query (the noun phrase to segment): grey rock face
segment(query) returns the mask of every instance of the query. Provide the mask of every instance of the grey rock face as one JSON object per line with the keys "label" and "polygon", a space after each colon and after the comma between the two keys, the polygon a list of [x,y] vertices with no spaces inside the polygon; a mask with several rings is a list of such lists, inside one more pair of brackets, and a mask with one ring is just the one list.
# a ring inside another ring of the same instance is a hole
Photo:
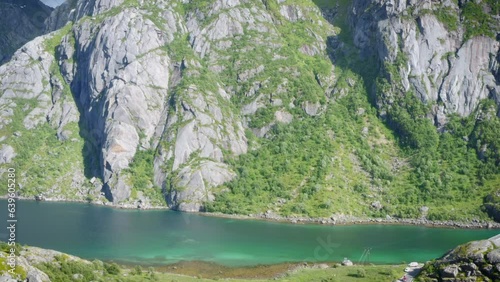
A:
{"label": "grey rock face", "polygon": [[441,277],[446,278],[453,278],[457,276],[459,272],[459,267],[456,265],[452,265],[448,266],[442,270]]}
{"label": "grey rock face", "polygon": [[497,249],[493,250],[487,254],[487,259],[491,264],[495,264],[500,263],[500,249]]}
{"label": "grey rock face", "polygon": [[[232,179],[236,174],[223,162],[226,158],[244,153],[248,150],[243,123],[230,97],[241,90],[241,84],[251,85],[244,95],[249,98],[242,112],[246,121],[250,120],[259,108],[271,106],[276,108],[273,120],[268,126],[262,136],[277,122],[290,123],[294,117],[287,108],[295,105],[283,97],[288,91],[287,79],[276,85],[271,84],[274,75],[265,66],[272,59],[283,65],[279,72],[296,77],[302,74],[298,69],[286,65],[288,55],[281,51],[284,42],[274,22],[278,19],[262,3],[245,0],[215,0],[202,9],[183,1],[69,0],[57,8],[46,21],[46,31],[58,31],[34,40],[21,49],[5,68],[0,67],[0,105],[1,113],[0,127],[10,127],[18,99],[37,100],[22,108],[27,114],[23,121],[24,129],[36,129],[48,123],[61,142],[73,142],[78,132],[85,142],[84,156],[90,165],[90,177],[98,177],[108,198],[116,203],[127,201],[135,188],[130,175],[130,166],[139,151],[147,150],[154,153],[154,184],[162,189],[170,206],[181,210],[196,211],[203,208],[203,203],[212,199],[212,188]],[[321,15],[317,8],[280,3],[280,21],[321,20]],[[297,50],[308,56],[325,55],[324,35],[308,29],[311,41]],[[87,180],[84,175],[72,171],[66,176],[74,180],[69,186],[75,189]],[[246,54],[257,49],[262,50],[267,57],[257,56],[256,61],[246,62]],[[228,72],[235,72],[235,81],[224,81],[217,76],[204,77],[211,71],[228,78]],[[333,83],[332,79],[316,76],[323,89]],[[306,106],[311,115],[322,113],[316,104]],[[186,10],[185,14],[179,12],[178,5],[183,5]],[[45,50],[48,40],[55,49]],[[333,34],[333,27],[329,26],[325,30]],[[5,150],[6,160],[13,155]],[[235,62],[228,52],[235,53]],[[16,138],[25,138],[21,131]],[[180,58],[171,54],[184,54]],[[237,47],[242,41],[247,45]],[[174,50],[183,47],[187,50]]]}
{"label": "grey rock face", "polygon": [[[395,64],[397,59],[403,57],[407,58],[406,65],[398,69],[398,75],[402,79],[401,84],[405,91],[412,91],[425,103],[443,103],[433,109],[437,127],[445,125],[447,114],[456,113],[462,116],[468,116],[475,110],[481,100],[491,97],[498,101],[499,83],[494,77],[498,70],[497,55],[500,50],[500,43],[494,39],[480,36],[472,38],[464,42],[464,27],[460,27],[455,31],[450,31],[432,13],[425,13],[419,11],[431,11],[442,5],[458,14],[458,6],[451,1],[438,2],[426,1],[407,2],[403,1],[354,1],[351,20],[354,27],[354,42],[361,49],[364,56],[377,55],[382,64]],[[391,101],[382,100],[378,102],[380,106]]]}
{"label": "grey rock face", "polygon": [[[223,162],[228,155],[238,155],[247,152],[247,146],[241,119],[230,110],[230,96],[241,90],[241,84],[251,85],[244,95],[249,98],[249,103],[243,106],[241,111],[248,121],[259,109],[267,106],[283,107],[283,100],[274,96],[286,92],[286,84],[270,87],[271,74],[266,77],[266,67],[267,59],[258,56],[256,61],[246,62],[247,53],[259,49],[267,49],[266,53],[279,54],[281,46],[279,33],[273,23],[274,19],[261,3],[249,5],[249,1],[233,0],[218,0],[211,3],[208,8],[191,10],[186,14],[186,31],[192,49],[198,57],[208,63],[210,70],[226,77],[230,71],[236,74],[235,88],[228,81],[220,82],[215,79],[202,87],[192,84],[176,92],[176,96],[171,101],[175,108],[168,116],[159,152],[155,159],[155,183],[161,185],[167,193],[167,199],[170,205],[180,210],[195,211],[203,209],[202,202],[212,199],[211,188],[231,179],[236,175]],[[182,73],[183,77],[202,80],[200,75],[203,71],[201,63],[196,59],[181,62],[185,68]],[[310,54],[326,48],[323,37],[312,35],[315,40],[311,42]],[[275,117],[277,122],[289,123],[293,118],[285,109],[277,109]],[[275,120],[255,134],[262,137],[275,122]],[[294,68],[283,70],[283,72],[299,75]],[[276,60],[286,60],[286,56],[274,56]],[[169,169],[161,169],[163,163],[169,163]],[[291,11],[295,9],[303,9],[300,7],[291,7]],[[211,171],[212,177],[204,172]],[[196,185],[202,189],[193,190]],[[319,9],[314,11],[319,15]],[[246,44],[241,47],[242,41]],[[228,56],[228,52],[234,55]]]}
{"label": "grey rock face", "polygon": [[486,37],[478,37],[466,42],[458,51],[448,75],[441,86],[442,90],[439,93],[441,100],[445,101],[445,107],[448,111],[457,113],[462,116],[469,115],[477,106],[480,100],[487,98],[493,92],[489,89],[497,89],[495,93],[499,93],[500,87],[495,80],[492,71],[498,71],[489,68],[495,63],[492,59],[496,53],[500,50],[500,42],[494,40]]}
{"label": "grey rock face", "polygon": [[[249,30],[254,30],[258,32],[265,32],[274,35],[278,34],[275,30],[269,27],[268,23],[273,21],[271,16],[266,12],[253,7],[249,8],[242,5],[246,1],[233,0],[235,1],[226,1],[220,0],[213,3],[210,10],[205,14],[199,11],[194,12],[188,15],[186,26],[188,30],[190,42],[194,51],[198,53],[202,59],[213,49],[212,42],[219,42],[218,46],[225,46],[220,49],[225,49],[232,44],[224,41],[228,39],[238,39],[238,36],[243,35],[245,31],[244,26]],[[212,21],[206,23],[205,18],[217,15]],[[213,52],[211,56],[216,55]]]}
{"label": "grey rock face", "polygon": [[0,150],[0,164],[10,163],[12,160],[16,155],[14,148],[8,145],[3,144]]}
{"label": "grey rock face", "polygon": [[27,279],[27,281],[40,282],[47,282],[51,281],[48,275],[40,270],[30,265],[27,262],[23,264],[26,266],[24,267],[28,269],[26,277]]}
{"label": "grey rock face", "polygon": [[[0,98],[0,105],[8,105],[11,103],[15,103],[15,99],[37,99],[42,103],[48,106],[51,102],[47,95],[40,94],[50,92],[50,86],[43,83],[44,79],[49,76],[49,68],[54,58],[43,49],[44,37],[38,37],[24,46],[15,53],[13,59],[6,65],[0,66],[1,80],[0,90],[3,94]],[[10,123],[4,120],[3,124]],[[31,63],[36,62],[36,64]]]}
{"label": "grey rock face", "polygon": [[[193,85],[178,96],[175,115],[170,115],[166,125],[164,139],[172,146],[163,148],[162,158],[167,162],[171,159],[172,165],[171,170],[177,175],[170,181],[176,186],[166,187],[163,180],[168,176],[158,176],[157,179],[162,181],[156,184],[168,191],[167,200],[170,206],[183,211],[199,211],[202,207],[203,202],[213,200],[210,188],[218,186],[232,179],[235,175],[228,166],[222,163],[224,156],[223,151],[228,151],[235,155],[246,153],[247,146],[241,122],[237,121],[227,109],[229,96],[223,89],[219,89],[216,93],[200,89]],[[162,162],[155,162],[158,166]],[[177,131],[172,129],[178,127]]]}
{"label": "grey rock face", "polygon": [[232,179],[236,175],[226,165],[209,161],[200,162],[198,169],[193,169],[188,166],[185,167],[178,172],[178,188],[170,192],[167,199],[170,205],[181,211],[196,212],[202,210],[204,202],[213,200],[213,196],[210,188],[220,185]]}
{"label": "grey rock face", "polygon": [[[16,266],[22,269],[26,272],[26,277],[27,281],[43,282],[47,282],[51,281],[46,273],[43,272],[34,266],[33,265],[35,264],[24,256],[30,251],[25,251],[21,255],[17,257]],[[7,273],[0,277],[0,281],[10,282],[11,281],[19,281],[13,277]],[[7,256],[5,253],[1,252],[0,257],[4,258]],[[58,255],[62,254],[57,252]],[[54,259],[52,257],[52,262]]]}
{"label": "grey rock face", "polygon": [[279,111],[275,112],[275,119],[278,123],[279,122],[286,124],[289,124],[293,119],[293,115],[285,111]]}
{"label": "grey rock face", "polygon": [[[267,124],[253,132],[263,138],[275,123],[292,123],[297,112],[290,109],[299,105],[307,115],[316,116],[324,113],[324,106],[318,102],[291,99],[289,92],[296,88],[293,79],[307,76],[305,69],[289,64],[294,51],[301,61],[326,55],[325,38],[336,35],[335,29],[326,22],[316,7],[279,1],[277,10],[271,11],[261,1],[239,0],[216,0],[204,5],[185,5],[188,1],[71,0],[56,9],[46,23],[48,32],[64,27],[65,34],[54,33],[34,40],[17,52],[13,60],[0,69],[0,127],[10,127],[20,99],[35,100],[20,109],[27,113],[21,124],[26,129],[36,129],[48,122],[61,142],[72,142],[77,129],[92,150],[91,175],[101,179],[108,198],[116,203],[126,201],[138,187],[133,187],[130,170],[137,152],[147,151],[154,155],[154,184],[161,188],[171,207],[194,212],[203,208],[203,203],[213,198],[213,188],[232,179],[235,174],[223,161],[247,151],[244,128],[262,108],[272,107]],[[439,104],[433,109],[437,125],[445,125],[447,113],[469,115],[483,98],[498,97],[498,42],[490,38],[476,37],[462,44],[463,31],[450,32],[430,12],[414,18],[404,16],[411,9],[433,9],[436,1],[354,1],[352,23],[355,35],[354,41],[365,57],[375,53],[383,63],[394,63],[403,54],[407,64],[398,70],[404,90],[413,90],[422,101]],[[283,25],[303,21],[317,22],[321,29],[307,28],[303,33],[311,39],[286,50],[292,44],[282,38]],[[330,73],[312,71],[311,77],[329,98],[336,80],[332,69]],[[84,176],[71,173],[73,188],[86,181]],[[56,50],[44,50],[50,39],[58,40]],[[346,89],[336,89],[335,97],[348,96]],[[457,9],[453,1],[442,1],[442,5]],[[13,153],[6,149],[4,159],[14,160]],[[241,97],[242,105],[232,102],[232,97]],[[356,82],[348,80],[347,85],[354,88]],[[369,135],[367,126],[361,134]],[[284,78],[275,79],[278,71]]]}
{"label": "grey rock face", "polygon": [[78,0],[67,0],[57,7],[54,10],[50,15],[45,21],[45,32],[51,32],[59,29],[65,25],[71,20],[74,19],[74,13],[77,1]]}
{"label": "grey rock face", "polygon": [[287,20],[290,21],[295,22],[299,20],[303,20],[304,18],[304,13],[303,13],[301,8],[295,5],[282,5],[280,8],[280,12],[283,17]]}
{"label": "grey rock face", "polygon": [[[467,257],[471,259],[480,261],[484,260],[483,255],[486,252],[493,247],[492,242],[489,240],[483,240],[481,241],[474,241],[466,245],[466,250]],[[453,262],[459,260],[463,257],[463,254],[461,254],[457,252],[451,252],[451,253],[444,257],[443,260]]]}
{"label": "grey rock face", "polygon": [[[155,25],[138,11],[131,9],[122,12],[113,17],[107,19],[98,26],[85,22],[74,30],[76,40],[78,65],[74,74],[67,76],[77,97],[81,108],[86,110],[82,113],[89,128],[93,129],[97,146],[101,148],[102,177],[107,191],[115,203],[129,198],[131,188],[120,172],[128,167],[138,148],[149,149],[151,140],[160,121],[167,94],[170,73],[168,57],[159,48],[163,45],[163,41]],[[70,45],[66,53],[73,53]],[[93,32],[97,33],[93,38],[89,35]],[[71,77],[80,77],[76,80]]]}
{"label": "grey rock face", "polygon": [[57,7],[51,15],[47,19],[45,23],[46,29],[48,32],[57,30],[64,26],[71,21],[76,22],[80,19],[85,16],[96,16],[103,13],[108,11],[113,8],[116,8],[124,2],[124,0],[68,0],[61,5]]}
{"label": "grey rock face", "polygon": [[314,103],[310,102],[306,101],[308,102],[304,102],[302,105],[303,110],[309,115],[312,116],[316,116],[320,114],[322,110],[321,104],[318,102]]}
{"label": "grey rock face", "polygon": [[[54,122],[62,126],[75,119],[76,112],[71,112],[71,106],[58,97],[51,100],[51,87],[48,82],[50,79],[50,67],[54,60],[53,56],[44,50],[44,43],[45,38],[50,38],[54,35],[48,35],[44,37],[39,37],[30,42],[17,51],[10,62],[4,65],[0,66],[0,107],[10,109],[5,111],[0,112],[0,127],[9,127],[13,121],[12,119],[16,108],[20,107],[19,103],[30,100],[35,102],[25,105],[17,111],[23,111],[26,115],[22,123],[25,129],[30,129],[34,128],[50,119]],[[2,146],[2,160],[0,163],[11,162],[15,156],[12,146]],[[20,132],[15,132],[12,136],[8,135],[4,135],[0,136],[7,144],[11,138],[23,136]],[[60,93],[54,95],[60,97]],[[62,123],[60,119],[65,119]]]}
{"label": "grey rock face", "polygon": [[382,204],[378,201],[376,201],[372,203],[371,206],[373,208],[377,210],[379,210],[383,208]]}
{"label": "grey rock face", "polygon": [[80,117],[76,104],[72,101],[68,101],[61,98],[64,94],[64,87],[62,83],[58,77],[52,76],[50,82],[52,89],[52,106],[49,111],[47,115],[47,119],[53,128],[57,128],[57,135],[59,140],[64,141],[68,140],[71,134],[72,133],[64,129],[68,124],[74,122],[78,122]]}
{"label": "grey rock face", "polygon": [[1,277],[0,275],[0,282],[17,282],[17,279],[15,279],[11,277],[6,275],[2,275]]}

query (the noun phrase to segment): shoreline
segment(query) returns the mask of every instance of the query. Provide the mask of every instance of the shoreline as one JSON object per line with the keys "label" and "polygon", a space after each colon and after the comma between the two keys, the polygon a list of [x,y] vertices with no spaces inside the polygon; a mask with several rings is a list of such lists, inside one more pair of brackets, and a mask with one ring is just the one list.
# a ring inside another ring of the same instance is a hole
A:
{"label": "shoreline", "polygon": [[[18,196],[15,199],[24,201],[41,202],[68,203],[74,203],[87,204],[97,206],[110,207],[110,208],[126,210],[172,210],[165,206],[154,206],[150,205],[146,206],[138,207],[131,204],[114,204],[110,202],[97,201],[93,201],[73,199],[64,199],[44,198],[43,200],[39,200],[34,197],[30,197]],[[9,198],[3,195],[0,196],[0,200],[6,200]]]}
{"label": "shoreline", "polygon": [[[333,226],[364,225],[396,225],[417,226],[437,228],[470,229],[500,229],[500,223],[473,220],[465,222],[449,220],[445,221],[434,221],[423,218],[417,219],[387,218],[379,218],[359,217],[348,215],[333,215],[329,218],[315,218],[295,216],[281,216],[276,214],[271,211],[264,213],[246,215],[229,214],[206,212],[189,212],[187,213],[203,216],[233,219],[240,220],[256,220],[280,223],[297,224],[329,225]],[[24,201],[47,202],[70,203],[79,203],[125,210],[136,210],[151,211],[155,210],[159,211],[163,210],[176,211],[164,206],[154,206],[150,205],[144,206],[135,206],[132,204],[114,204],[110,202],[46,198],[42,200],[38,200],[34,197],[16,197],[16,199]],[[8,199],[8,196],[0,196],[0,199]]]}
{"label": "shoreline", "polygon": [[392,218],[388,219],[378,218],[364,218],[353,216],[339,215],[335,215],[329,218],[314,218],[293,216],[285,217],[273,214],[262,213],[255,215],[245,215],[214,213],[201,213],[195,213],[204,216],[216,217],[243,220],[258,220],[271,222],[295,224],[331,225],[332,226],[366,225],[390,225],[417,226],[439,228],[468,229],[500,229],[500,223],[494,222],[472,221],[468,222],[452,221],[433,221],[425,219],[410,219]]}
{"label": "shoreline", "polygon": [[[294,274],[304,270],[322,270],[340,267],[344,267],[348,268],[355,267],[386,267],[403,268],[407,265],[401,263],[393,264],[354,264],[350,266],[343,265],[342,262],[287,262],[272,264],[263,264],[248,266],[227,266],[211,262],[201,261],[181,261],[173,264],[152,266],[156,271],[169,274],[182,275],[188,277],[199,277],[200,273],[203,273],[203,278],[219,280],[220,279],[270,279],[274,280],[286,277],[291,274]],[[116,262],[122,266],[130,269],[136,265],[124,263]]]}

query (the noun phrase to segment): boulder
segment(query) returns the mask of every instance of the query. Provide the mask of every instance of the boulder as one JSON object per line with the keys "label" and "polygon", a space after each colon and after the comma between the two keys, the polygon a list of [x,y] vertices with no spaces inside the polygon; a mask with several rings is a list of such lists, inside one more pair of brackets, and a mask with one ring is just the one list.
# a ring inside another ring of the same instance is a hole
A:
{"label": "boulder", "polygon": [[496,249],[494,250],[493,250],[486,255],[487,259],[487,261],[491,264],[495,264],[500,263],[500,249]]}
{"label": "boulder", "polygon": [[0,164],[4,164],[9,163],[13,160],[16,155],[14,148],[12,146],[3,144],[0,150]]}
{"label": "boulder", "polygon": [[457,276],[459,272],[459,266],[455,265],[448,265],[450,266],[446,266],[441,272],[441,277],[444,278],[453,278],[457,277]]}
{"label": "boulder", "polygon": [[317,102],[314,103],[312,102],[307,101],[302,104],[302,108],[306,113],[307,114],[311,116],[316,116],[320,114],[322,109],[321,103]]}
{"label": "boulder", "polygon": [[342,260],[342,265],[345,266],[353,266],[353,262],[346,258],[344,258],[343,262]]}

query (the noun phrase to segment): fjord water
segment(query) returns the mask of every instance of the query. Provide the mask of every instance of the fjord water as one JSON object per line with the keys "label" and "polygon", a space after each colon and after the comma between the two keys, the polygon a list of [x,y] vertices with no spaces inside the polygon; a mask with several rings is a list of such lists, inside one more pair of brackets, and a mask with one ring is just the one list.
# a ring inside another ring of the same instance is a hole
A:
{"label": "fjord water", "polygon": [[[364,251],[370,248],[370,254],[366,259],[372,263],[397,263],[413,261],[424,261],[441,256],[445,252],[457,245],[472,240],[485,239],[500,233],[500,230],[474,230],[431,228],[411,226],[370,225],[334,226],[312,225],[298,225],[259,221],[219,218],[165,211],[118,210],[106,207],[72,203],[53,203],[26,201],[17,203],[17,241],[23,244],[57,250],[89,259],[113,260],[124,262],[144,264],[166,264],[181,261],[205,261],[234,266],[265,264],[302,261],[341,261],[345,256],[357,263]],[[0,201],[1,220],[6,224],[7,216],[6,200]],[[0,240],[4,241],[8,238],[6,228],[1,228]]]}

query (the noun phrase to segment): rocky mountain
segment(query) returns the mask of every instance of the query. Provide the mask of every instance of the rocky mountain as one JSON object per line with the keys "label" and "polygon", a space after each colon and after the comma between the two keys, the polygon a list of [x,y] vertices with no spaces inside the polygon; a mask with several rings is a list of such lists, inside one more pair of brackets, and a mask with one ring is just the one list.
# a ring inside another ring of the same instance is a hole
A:
{"label": "rocky mountain", "polygon": [[45,21],[53,10],[38,0],[4,0],[0,2],[0,13],[3,15],[0,19],[0,64],[2,64],[9,60],[12,55],[16,50],[29,41],[40,35],[42,35],[45,29]]}
{"label": "rocky mountain", "polygon": [[426,263],[421,274],[417,277],[416,281],[498,281],[500,278],[500,234],[487,240],[473,241],[457,247],[446,254],[442,258]]}
{"label": "rocky mountain", "polygon": [[[228,0],[183,1],[179,0],[69,0],[56,9],[45,22],[46,34],[21,47],[9,62],[0,67],[0,168],[4,178],[9,166],[16,166],[20,196],[97,201],[136,206],[165,205],[183,211],[203,210],[245,214],[268,211],[286,215],[329,216],[333,214],[409,217],[486,219],[481,201],[499,180],[499,73],[500,44],[496,37],[500,30],[498,7],[495,1],[392,1]],[[457,204],[466,206],[459,215],[451,210]]]}

